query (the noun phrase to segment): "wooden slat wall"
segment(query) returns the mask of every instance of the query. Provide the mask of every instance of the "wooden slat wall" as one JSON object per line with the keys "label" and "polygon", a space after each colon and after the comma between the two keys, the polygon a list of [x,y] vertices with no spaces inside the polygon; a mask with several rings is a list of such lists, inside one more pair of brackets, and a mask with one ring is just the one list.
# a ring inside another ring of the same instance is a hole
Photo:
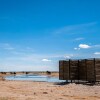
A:
{"label": "wooden slat wall", "polygon": [[86,60],[87,73],[87,81],[95,81],[95,77],[94,72],[95,68],[94,70],[94,60]]}
{"label": "wooden slat wall", "polygon": [[64,75],[64,78],[65,80],[69,80],[69,61],[65,61],[63,62],[64,66],[64,73],[63,71]]}
{"label": "wooden slat wall", "polygon": [[87,74],[86,69],[87,71],[86,64],[86,60],[84,58],[83,60],[79,60],[79,80],[84,80],[85,82],[87,78]]}
{"label": "wooden slat wall", "polygon": [[64,80],[64,76],[63,69],[64,71],[63,65],[63,61],[59,61],[59,78],[60,80]]}
{"label": "wooden slat wall", "polygon": [[67,61],[65,60],[59,61],[59,79],[62,80],[76,80],[91,81],[100,81],[100,59],[83,59],[81,60],[71,60]]}
{"label": "wooden slat wall", "polygon": [[73,80],[78,80],[78,60],[70,60],[70,79]]}
{"label": "wooden slat wall", "polygon": [[59,79],[64,80],[69,80],[69,61],[67,61],[61,60],[63,61],[59,61]]}
{"label": "wooden slat wall", "polygon": [[100,59],[95,59],[95,69],[96,77],[96,81],[100,81]]}

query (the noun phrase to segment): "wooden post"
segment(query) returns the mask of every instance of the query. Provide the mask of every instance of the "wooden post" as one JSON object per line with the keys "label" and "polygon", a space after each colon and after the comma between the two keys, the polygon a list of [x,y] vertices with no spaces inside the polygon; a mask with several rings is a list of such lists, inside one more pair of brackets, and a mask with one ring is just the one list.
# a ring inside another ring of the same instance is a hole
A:
{"label": "wooden post", "polygon": [[59,80],[60,78],[60,60],[59,62]]}
{"label": "wooden post", "polygon": [[63,62],[63,81],[64,79],[64,60]]}
{"label": "wooden post", "polygon": [[72,82],[70,75],[70,58],[69,60],[69,80],[71,80],[71,84]]}
{"label": "wooden post", "polygon": [[80,79],[79,74],[79,59],[78,61],[78,84]]}
{"label": "wooden post", "polygon": [[85,58],[85,62],[86,72],[86,82],[87,80],[87,60]]}
{"label": "wooden post", "polygon": [[96,74],[95,63],[95,57],[94,59],[94,80],[96,83]]}

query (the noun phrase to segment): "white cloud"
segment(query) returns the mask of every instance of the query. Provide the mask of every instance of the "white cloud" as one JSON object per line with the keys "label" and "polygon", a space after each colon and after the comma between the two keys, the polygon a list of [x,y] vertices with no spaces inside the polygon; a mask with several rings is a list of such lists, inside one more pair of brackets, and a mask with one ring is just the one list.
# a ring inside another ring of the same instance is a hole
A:
{"label": "white cloud", "polygon": [[1,49],[10,50],[14,50],[16,48],[13,48],[10,44],[6,43],[0,43],[0,47]]}
{"label": "white cloud", "polygon": [[[30,51],[34,51],[33,48],[27,47],[26,48],[26,52],[27,50]],[[24,50],[25,52],[25,49]]]}
{"label": "white cloud", "polygon": [[74,48],[74,50],[80,50],[80,48]]}
{"label": "white cloud", "polygon": [[65,59],[67,59],[71,58],[71,56],[64,56]]}
{"label": "white cloud", "polygon": [[55,34],[77,34],[88,33],[92,33],[94,30],[94,26],[98,23],[94,22],[92,22],[90,23],[81,24],[75,25],[71,25],[63,27],[58,29],[53,32]]}
{"label": "white cloud", "polygon": [[99,48],[100,46],[100,45],[95,45],[92,47],[95,47]]}
{"label": "white cloud", "polygon": [[100,52],[96,52],[93,54],[97,55],[100,55]]}
{"label": "white cloud", "polygon": [[74,48],[76,50],[79,48]]}
{"label": "white cloud", "polygon": [[100,48],[100,45],[90,45],[92,46],[85,44],[79,44],[79,46],[74,48],[74,50],[86,49],[93,48]]}
{"label": "white cloud", "polygon": [[64,57],[65,59],[69,59],[73,57],[73,54],[69,54],[71,55],[65,55]]}
{"label": "white cloud", "polygon": [[79,48],[86,49],[90,48],[92,47],[86,44],[79,44]]}
{"label": "white cloud", "polygon": [[14,50],[14,48],[12,47],[6,47],[3,49],[8,50]]}
{"label": "white cloud", "polygon": [[84,38],[76,38],[75,41],[85,40],[84,39]]}
{"label": "white cloud", "polygon": [[90,46],[86,44],[79,44],[79,46],[74,48],[74,50],[87,49],[94,47],[96,46]]}
{"label": "white cloud", "polygon": [[43,62],[50,62],[52,60],[46,59],[42,59]]}

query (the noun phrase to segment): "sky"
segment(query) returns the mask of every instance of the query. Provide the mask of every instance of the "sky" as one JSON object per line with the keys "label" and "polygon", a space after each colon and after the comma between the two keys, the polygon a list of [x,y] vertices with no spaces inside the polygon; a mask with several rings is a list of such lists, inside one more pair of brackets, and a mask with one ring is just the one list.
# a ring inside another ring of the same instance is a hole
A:
{"label": "sky", "polygon": [[0,71],[48,71],[46,70],[53,71],[58,71],[59,69],[59,60],[72,59],[96,58],[100,58],[100,0],[0,0]]}

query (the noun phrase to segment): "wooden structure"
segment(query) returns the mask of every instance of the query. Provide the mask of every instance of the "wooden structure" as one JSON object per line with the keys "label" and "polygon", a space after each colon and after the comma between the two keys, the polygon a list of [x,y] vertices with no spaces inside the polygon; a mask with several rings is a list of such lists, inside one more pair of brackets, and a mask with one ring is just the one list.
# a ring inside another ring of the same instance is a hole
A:
{"label": "wooden structure", "polygon": [[68,59],[70,60],[60,60],[59,63],[59,79],[62,80],[71,80],[72,82],[72,80],[76,81],[74,80],[80,81],[93,82],[100,81],[100,59],[94,58],[92,59],[86,59],[74,60]]}

